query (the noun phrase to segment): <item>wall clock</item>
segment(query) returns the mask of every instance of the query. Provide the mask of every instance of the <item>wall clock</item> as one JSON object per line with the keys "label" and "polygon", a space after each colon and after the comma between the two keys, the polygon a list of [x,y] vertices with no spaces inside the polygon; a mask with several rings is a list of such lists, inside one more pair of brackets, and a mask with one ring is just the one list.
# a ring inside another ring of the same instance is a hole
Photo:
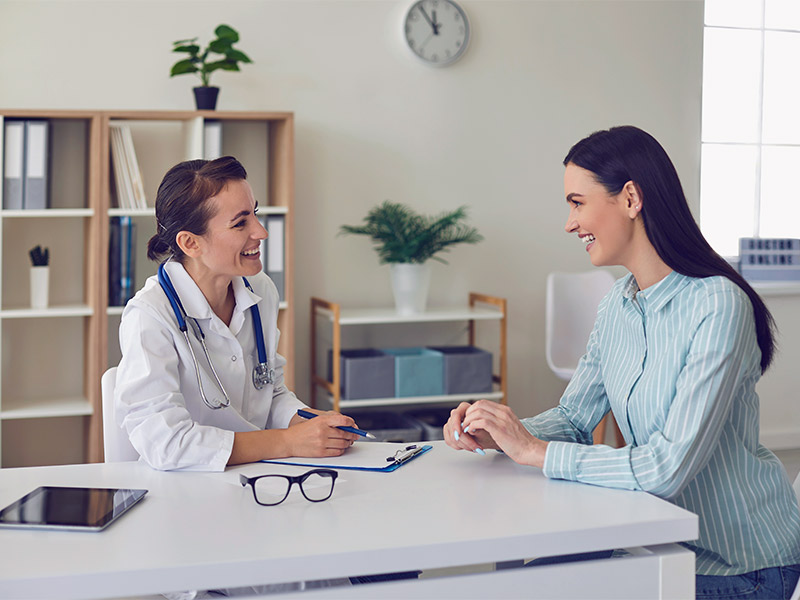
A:
{"label": "wall clock", "polygon": [[465,52],[470,38],[470,28],[466,13],[454,0],[419,0],[413,3],[405,15],[404,36],[407,44],[413,53],[429,65],[444,66],[457,61]]}

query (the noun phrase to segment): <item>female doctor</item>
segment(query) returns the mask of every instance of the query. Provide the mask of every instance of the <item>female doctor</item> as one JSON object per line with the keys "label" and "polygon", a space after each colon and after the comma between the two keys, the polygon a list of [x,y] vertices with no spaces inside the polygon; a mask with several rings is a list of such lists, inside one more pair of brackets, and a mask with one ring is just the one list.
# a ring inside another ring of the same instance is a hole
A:
{"label": "female doctor", "polygon": [[148,259],[168,258],[125,307],[119,332],[122,358],[118,368],[115,390],[116,417],[141,457],[153,468],[220,471],[229,465],[290,456],[320,457],[341,455],[357,437],[336,427],[355,425],[351,418],[337,413],[313,411],[321,416],[307,421],[296,414],[298,409],[310,410],[284,384],[283,368],[287,361],[276,352],[279,336],[277,320],[279,298],[275,285],[263,271],[258,248],[268,234],[256,216],[258,208],[242,165],[232,156],[209,161],[195,160],[180,163],[167,172],[158,190],[156,201],[157,232],[148,242]]}

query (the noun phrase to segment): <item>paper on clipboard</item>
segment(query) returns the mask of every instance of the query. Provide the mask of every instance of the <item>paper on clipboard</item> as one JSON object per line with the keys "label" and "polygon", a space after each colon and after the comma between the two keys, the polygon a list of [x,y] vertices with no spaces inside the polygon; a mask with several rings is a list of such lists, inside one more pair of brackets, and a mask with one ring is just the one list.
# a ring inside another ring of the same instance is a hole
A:
{"label": "paper on clipboard", "polygon": [[391,472],[417,457],[431,450],[432,446],[419,444],[382,442],[356,442],[341,457],[321,458],[291,458],[267,460],[261,462],[269,463],[340,469]]}

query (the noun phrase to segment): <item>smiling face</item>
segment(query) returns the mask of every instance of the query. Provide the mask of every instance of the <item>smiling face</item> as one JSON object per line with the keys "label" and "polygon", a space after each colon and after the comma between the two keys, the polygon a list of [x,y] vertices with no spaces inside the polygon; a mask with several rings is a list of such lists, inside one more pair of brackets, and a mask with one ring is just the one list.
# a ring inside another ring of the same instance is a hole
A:
{"label": "smiling face", "polygon": [[249,183],[244,180],[231,180],[216,196],[209,199],[213,216],[208,221],[206,232],[201,237],[191,234],[190,247],[184,252],[191,257],[195,272],[205,278],[220,279],[229,281],[238,276],[254,276],[262,270],[262,264],[260,258],[260,242],[267,237],[267,232],[257,217],[257,205]]}
{"label": "smiling face", "polygon": [[564,181],[565,196],[570,210],[565,229],[569,233],[576,233],[586,245],[592,264],[596,266],[624,265],[629,269],[635,254],[637,230],[635,220],[642,205],[632,181],[627,183],[619,194],[613,196],[596,180],[591,172],[568,162],[565,170]]}

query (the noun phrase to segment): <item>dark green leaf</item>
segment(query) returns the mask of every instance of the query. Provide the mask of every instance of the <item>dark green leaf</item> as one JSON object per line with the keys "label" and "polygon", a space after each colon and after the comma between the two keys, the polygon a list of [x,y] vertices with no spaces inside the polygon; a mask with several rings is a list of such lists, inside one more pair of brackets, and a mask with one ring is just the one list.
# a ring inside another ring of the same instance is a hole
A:
{"label": "dark green leaf", "polygon": [[239,41],[239,36],[236,30],[231,27],[227,25],[221,24],[215,29],[215,33],[218,38],[223,38],[228,40],[232,43]]}
{"label": "dark green leaf", "polygon": [[225,40],[221,40],[217,39],[210,42],[209,46],[209,50],[216,53],[221,54],[225,54],[231,50],[231,42]]}
{"label": "dark green leaf", "polygon": [[195,73],[199,70],[192,59],[187,59],[177,62],[172,68],[170,73],[170,77],[178,75],[191,73]]}
{"label": "dark green leaf", "polygon": [[238,50],[232,49],[225,53],[227,60],[231,60],[246,63],[252,63],[252,60],[244,53]]}
{"label": "dark green leaf", "polygon": [[177,46],[173,48],[172,52],[185,52],[195,56],[199,53],[200,49],[198,45],[194,44],[190,44],[192,45],[187,45]]}

